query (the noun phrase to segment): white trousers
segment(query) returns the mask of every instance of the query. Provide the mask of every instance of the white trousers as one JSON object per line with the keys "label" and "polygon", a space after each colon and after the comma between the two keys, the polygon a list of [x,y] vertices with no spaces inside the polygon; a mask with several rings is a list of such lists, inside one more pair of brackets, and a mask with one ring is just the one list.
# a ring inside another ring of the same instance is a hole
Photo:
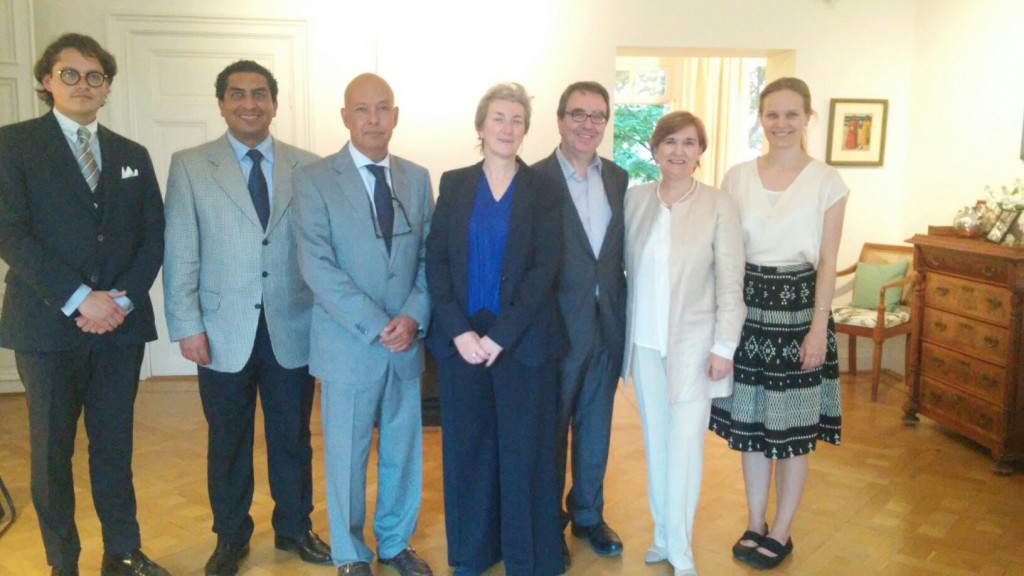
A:
{"label": "white trousers", "polygon": [[701,486],[704,438],[709,425],[711,398],[670,404],[665,362],[657,350],[636,345],[633,357],[633,376],[641,418],[648,470],[648,490],[650,507],[655,529],[653,544],[667,552],[667,558],[677,571],[695,568],[692,549],[693,522],[698,504]]}

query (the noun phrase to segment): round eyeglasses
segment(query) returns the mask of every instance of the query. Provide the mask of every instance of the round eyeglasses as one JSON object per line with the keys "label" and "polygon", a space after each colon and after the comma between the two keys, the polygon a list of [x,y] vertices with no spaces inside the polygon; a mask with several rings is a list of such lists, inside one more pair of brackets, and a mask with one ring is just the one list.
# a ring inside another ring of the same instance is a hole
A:
{"label": "round eyeglasses", "polygon": [[[72,68],[67,68],[57,71],[59,77],[64,84],[70,86],[74,86],[78,84],[82,76],[81,72]],[[85,80],[87,85],[94,88],[102,86],[109,76],[96,71],[91,71],[85,74]]]}
{"label": "round eyeglasses", "polygon": [[568,113],[574,122],[582,123],[589,118],[594,125],[600,125],[607,122],[607,116],[603,113],[595,113],[589,114],[583,110],[575,109]]}

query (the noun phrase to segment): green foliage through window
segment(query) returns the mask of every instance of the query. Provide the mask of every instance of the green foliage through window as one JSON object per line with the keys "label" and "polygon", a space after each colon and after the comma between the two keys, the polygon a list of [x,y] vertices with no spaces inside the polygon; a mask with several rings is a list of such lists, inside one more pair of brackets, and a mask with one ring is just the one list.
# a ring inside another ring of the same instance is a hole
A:
{"label": "green foliage through window", "polygon": [[648,143],[657,121],[668,111],[666,105],[637,105],[625,104],[615,106],[613,153],[614,162],[625,169],[629,175],[631,185],[654,181],[659,178],[659,171],[652,158]]}

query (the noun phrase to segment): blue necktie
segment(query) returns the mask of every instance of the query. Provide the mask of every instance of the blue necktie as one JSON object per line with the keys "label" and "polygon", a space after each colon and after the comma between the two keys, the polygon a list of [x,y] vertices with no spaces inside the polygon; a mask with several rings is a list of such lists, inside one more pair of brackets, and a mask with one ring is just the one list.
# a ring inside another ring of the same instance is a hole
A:
{"label": "blue necktie", "polygon": [[365,166],[375,178],[374,195],[374,203],[378,225],[389,255],[391,248],[394,218],[394,209],[391,198],[391,190],[386,178],[384,167],[373,164]]}
{"label": "blue necktie", "polygon": [[253,161],[253,166],[249,174],[248,185],[249,192],[259,219],[265,232],[268,224],[270,212],[269,193],[267,181],[261,167],[262,154],[259,150],[251,149],[245,154]]}

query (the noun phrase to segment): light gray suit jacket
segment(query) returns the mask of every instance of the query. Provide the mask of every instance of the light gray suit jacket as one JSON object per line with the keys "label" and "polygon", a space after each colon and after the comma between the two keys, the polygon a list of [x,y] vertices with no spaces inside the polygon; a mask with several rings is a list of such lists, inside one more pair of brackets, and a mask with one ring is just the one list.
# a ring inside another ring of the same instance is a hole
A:
{"label": "light gray suit jacket", "polygon": [[318,160],[317,156],[274,139],[273,199],[266,233],[262,228],[240,168],[225,134],[217,140],[172,155],[165,202],[166,231],[163,279],[166,317],[171,341],[177,341],[204,331],[209,339],[211,364],[206,367],[223,372],[237,372],[243,368],[252,353],[261,307],[264,311],[275,357],[284,368],[296,368],[308,364],[312,294],[303,281],[298,268],[292,221],[292,173],[297,167]]}
{"label": "light gray suit jacket", "polygon": [[[340,151],[295,172],[295,216],[299,263],[304,278],[314,293],[310,358],[310,373],[327,380],[361,383],[379,380],[385,376],[389,362],[393,362],[397,375],[404,380],[418,378],[423,369],[423,354],[420,340],[429,322],[430,310],[425,271],[425,244],[433,210],[433,199],[428,172],[425,168],[392,155],[390,161],[394,196],[397,200],[391,252],[389,256],[383,239],[376,235],[370,197],[346,144]],[[376,338],[390,319],[405,314],[419,323],[420,333],[411,348],[393,355]]]}

